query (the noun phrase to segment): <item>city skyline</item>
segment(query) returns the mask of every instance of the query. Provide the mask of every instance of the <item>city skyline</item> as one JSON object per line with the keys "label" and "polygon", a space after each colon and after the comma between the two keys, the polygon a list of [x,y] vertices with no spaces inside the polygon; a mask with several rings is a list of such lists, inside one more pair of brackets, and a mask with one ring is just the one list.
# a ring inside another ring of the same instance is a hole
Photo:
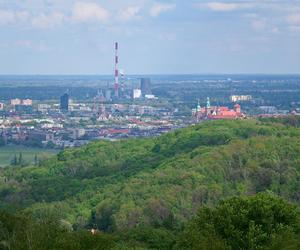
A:
{"label": "city skyline", "polygon": [[97,74],[112,75],[114,66],[114,42],[119,41],[120,67],[127,74],[224,74],[255,73],[300,74],[297,64],[300,53],[299,43],[300,33],[300,1],[281,1],[277,0],[263,1],[163,1],[141,0],[106,1],[40,0],[12,1],[0,0],[0,31],[3,35],[0,44],[0,74]]}

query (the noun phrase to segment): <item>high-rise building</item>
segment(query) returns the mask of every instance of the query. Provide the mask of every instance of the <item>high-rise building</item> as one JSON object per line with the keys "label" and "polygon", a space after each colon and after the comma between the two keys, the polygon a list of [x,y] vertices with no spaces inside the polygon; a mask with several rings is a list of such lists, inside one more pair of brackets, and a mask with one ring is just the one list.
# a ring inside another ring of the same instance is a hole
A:
{"label": "high-rise building", "polygon": [[143,96],[147,95],[151,95],[152,94],[151,87],[151,79],[149,78],[141,78],[141,91]]}
{"label": "high-rise building", "polygon": [[61,96],[60,101],[60,110],[63,111],[68,111],[69,109],[69,96],[66,92],[65,94]]}

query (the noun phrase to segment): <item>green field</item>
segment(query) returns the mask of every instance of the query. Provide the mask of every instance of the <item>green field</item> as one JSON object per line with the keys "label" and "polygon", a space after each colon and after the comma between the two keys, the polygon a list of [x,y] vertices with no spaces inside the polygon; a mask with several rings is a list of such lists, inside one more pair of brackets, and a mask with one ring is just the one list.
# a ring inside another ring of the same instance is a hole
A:
{"label": "green field", "polygon": [[11,160],[15,157],[15,153],[18,158],[21,152],[22,156],[26,163],[33,163],[34,161],[35,155],[37,155],[38,159],[42,159],[52,156],[50,155],[54,155],[58,152],[57,151],[38,148],[33,148],[29,147],[12,145],[7,145],[9,146],[0,147],[0,165],[1,167],[5,166],[10,165]]}

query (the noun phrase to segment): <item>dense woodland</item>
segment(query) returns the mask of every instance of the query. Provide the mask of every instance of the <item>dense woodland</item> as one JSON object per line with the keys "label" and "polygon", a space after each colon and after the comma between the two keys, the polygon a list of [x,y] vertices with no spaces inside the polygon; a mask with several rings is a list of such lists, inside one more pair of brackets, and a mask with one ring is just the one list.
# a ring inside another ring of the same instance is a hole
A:
{"label": "dense woodland", "polygon": [[[217,121],[207,122],[150,139],[134,139],[112,142],[98,141],[77,149],[63,151],[55,157],[40,163],[38,166],[8,167],[0,170],[0,197],[1,201],[0,228],[0,249],[299,249],[300,227],[299,213],[300,197],[300,120],[295,117],[281,119],[226,121]],[[95,236],[88,232],[91,227],[99,230]],[[27,242],[21,247],[20,242]]]}

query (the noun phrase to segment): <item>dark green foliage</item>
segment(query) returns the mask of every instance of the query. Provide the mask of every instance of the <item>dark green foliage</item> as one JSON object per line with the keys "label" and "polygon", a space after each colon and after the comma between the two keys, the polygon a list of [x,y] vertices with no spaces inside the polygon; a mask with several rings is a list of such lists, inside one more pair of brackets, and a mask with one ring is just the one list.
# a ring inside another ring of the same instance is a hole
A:
{"label": "dark green foliage", "polygon": [[215,208],[201,208],[194,219],[190,223],[182,235],[178,245],[180,249],[250,249],[272,249],[281,245],[287,248],[283,249],[299,249],[295,247],[300,245],[300,241],[295,239],[299,236],[299,214],[294,206],[277,197],[266,194],[259,194],[259,195],[246,198],[246,197],[239,198],[237,197],[226,200],[222,202]]}
{"label": "dark green foliage", "polygon": [[295,127],[299,127],[300,125],[300,117],[298,116],[293,115],[291,116],[279,118],[267,118],[259,119],[263,122],[269,124],[280,123],[289,126]]}
{"label": "dark green foliage", "polygon": [[175,233],[167,230],[163,228],[159,228],[147,227],[140,226],[127,232],[118,232],[118,244],[121,248],[122,245],[127,247],[127,249],[133,249],[136,247],[147,249],[151,249],[164,250],[173,249],[176,240]]}
{"label": "dark green foliage", "polygon": [[14,154],[14,156],[11,160],[10,164],[13,166],[19,166],[23,167],[27,165],[25,159],[24,161],[23,154],[21,153],[19,153],[18,158],[16,154]]}
{"label": "dark green foliage", "polygon": [[11,249],[24,250],[30,249],[35,250],[84,250],[88,249],[97,250],[122,249],[154,249],[158,250],[185,249],[221,249],[231,250],[246,249],[288,249],[295,250],[300,248],[300,229],[299,212],[295,206],[273,195],[263,193],[255,196],[230,198],[221,202],[214,208],[202,207],[197,214],[185,227],[183,231],[179,228],[169,230],[164,227],[159,227],[140,225],[130,230],[118,231],[111,234],[102,233],[98,231],[93,235],[89,229],[74,230],[69,223],[60,219],[60,211],[47,208],[37,210],[33,213],[19,213],[14,215],[0,210],[0,250],[7,250]]}
{"label": "dark green foliage", "polygon": [[[53,158],[40,162],[37,166],[11,167],[0,169],[0,208],[12,208],[34,212],[39,209],[52,208],[61,211],[61,218],[72,224],[78,230],[92,225],[104,232],[112,232],[133,229],[142,225],[171,230],[176,230],[194,215],[199,208],[205,205],[213,206],[226,197],[249,195],[264,191],[269,191],[299,205],[300,199],[300,129],[281,120],[245,120],[241,121],[219,121],[207,122],[160,136],[156,138],[123,140],[114,142],[97,141],[80,148],[63,151]],[[221,239],[213,243],[224,245]]]}
{"label": "dark green foliage", "polygon": [[36,154],[35,153],[34,160],[34,165],[37,166],[39,165],[39,160]]}
{"label": "dark green foliage", "polygon": [[30,249],[35,250],[85,250],[89,249],[94,250],[105,250],[114,249],[115,245],[115,242],[112,236],[103,234],[98,232],[94,236],[87,230],[75,232],[67,225],[60,221],[55,214],[47,214],[43,213],[31,216],[32,215],[14,215],[1,211],[0,212],[0,250],[7,250],[13,249],[20,250],[26,250]]}
{"label": "dark green foliage", "polygon": [[18,160],[16,154],[14,154],[14,156],[11,160],[11,165],[14,166],[18,165]]}

